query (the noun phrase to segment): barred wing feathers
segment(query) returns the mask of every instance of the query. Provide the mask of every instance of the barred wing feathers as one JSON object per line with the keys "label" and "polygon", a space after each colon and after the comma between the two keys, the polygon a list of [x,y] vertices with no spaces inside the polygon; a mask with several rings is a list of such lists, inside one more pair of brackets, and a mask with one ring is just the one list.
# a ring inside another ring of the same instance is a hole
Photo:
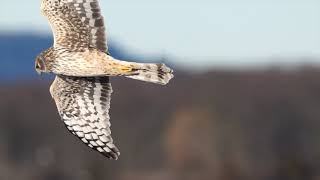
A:
{"label": "barred wing feathers", "polygon": [[54,36],[54,46],[67,48],[74,51],[81,51],[86,48],[93,47],[98,49],[107,53],[108,52],[107,48],[105,31],[104,20],[103,16],[102,16],[99,4],[97,0],[42,0],[41,6],[41,10],[43,14],[48,20],[53,32]]}
{"label": "barred wing feathers", "polygon": [[67,0],[67,4],[68,3],[70,7],[74,8],[81,20],[88,29],[89,43],[91,47],[94,47],[102,51],[107,52],[108,52],[108,47],[107,47],[105,30],[104,19],[101,13],[101,11],[99,3],[97,0]]}
{"label": "barred wing feathers", "polygon": [[87,145],[93,149],[101,153],[105,156],[111,159],[118,159],[120,153],[117,147],[113,144],[113,140],[111,136],[109,116],[109,112],[112,89],[108,78],[101,77],[91,78],[75,77],[57,76],[50,88],[50,92],[56,103],[60,115],[68,130],[78,137]]}

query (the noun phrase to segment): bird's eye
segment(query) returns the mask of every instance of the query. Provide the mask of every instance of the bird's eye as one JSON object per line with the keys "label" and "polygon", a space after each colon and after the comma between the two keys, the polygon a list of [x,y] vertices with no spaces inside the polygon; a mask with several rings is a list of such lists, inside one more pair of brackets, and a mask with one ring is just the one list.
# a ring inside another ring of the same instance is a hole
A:
{"label": "bird's eye", "polygon": [[36,65],[36,69],[40,69],[40,66],[38,62]]}

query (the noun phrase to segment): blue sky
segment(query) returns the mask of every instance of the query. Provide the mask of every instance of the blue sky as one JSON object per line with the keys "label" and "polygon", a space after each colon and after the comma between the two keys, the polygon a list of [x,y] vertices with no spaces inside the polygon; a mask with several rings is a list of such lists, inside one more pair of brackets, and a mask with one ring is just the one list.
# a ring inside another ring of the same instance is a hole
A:
{"label": "blue sky", "polygon": [[[320,60],[320,0],[314,0],[186,0],[101,0],[100,2],[106,21],[108,38],[120,43],[126,48],[136,53],[149,55],[156,54],[175,57],[176,61],[181,64],[186,63],[190,65],[244,65],[276,63],[294,63],[302,61],[303,56]],[[40,0],[9,0],[1,3],[0,10],[0,31],[25,31],[43,35],[50,35],[50,30],[46,21],[39,13]]]}

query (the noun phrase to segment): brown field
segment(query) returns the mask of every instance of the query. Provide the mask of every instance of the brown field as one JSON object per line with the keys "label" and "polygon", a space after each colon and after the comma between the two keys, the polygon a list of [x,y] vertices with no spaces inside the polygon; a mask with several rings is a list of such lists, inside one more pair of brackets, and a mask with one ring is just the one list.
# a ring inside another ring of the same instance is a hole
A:
{"label": "brown field", "polygon": [[320,69],[301,68],[294,70],[279,70],[273,69],[257,71],[250,70],[236,71],[217,71],[195,74],[177,73],[175,79],[166,87],[154,85],[122,78],[113,80],[113,90],[111,113],[112,129],[114,140],[122,153],[118,161],[110,161],[88,148],[68,132],[59,118],[54,104],[49,95],[49,82],[24,81],[8,85],[0,85],[0,179],[21,180],[94,180],[108,179],[117,180],[229,180],[291,180],[298,179],[320,180]]}

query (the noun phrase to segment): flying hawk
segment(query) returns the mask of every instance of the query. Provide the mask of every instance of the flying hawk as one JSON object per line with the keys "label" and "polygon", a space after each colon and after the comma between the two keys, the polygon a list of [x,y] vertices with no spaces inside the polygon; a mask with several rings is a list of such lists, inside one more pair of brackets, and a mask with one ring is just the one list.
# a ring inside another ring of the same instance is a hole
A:
{"label": "flying hawk", "polygon": [[50,92],[56,104],[60,115],[68,130],[78,137],[87,145],[110,159],[117,159],[120,154],[119,150],[114,144],[111,136],[109,116],[110,100],[112,89],[108,76],[123,76],[134,79],[165,85],[173,78],[173,71],[164,64],[152,64],[129,62],[118,60],[109,55],[106,40],[104,21],[99,5],[98,0],[41,0],[41,12],[48,20],[53,32],[54,38],[54,42],[53,46],[38,55],[35,62],[35,68],[38,73],[54,73],[56,77],[50,88]]}

